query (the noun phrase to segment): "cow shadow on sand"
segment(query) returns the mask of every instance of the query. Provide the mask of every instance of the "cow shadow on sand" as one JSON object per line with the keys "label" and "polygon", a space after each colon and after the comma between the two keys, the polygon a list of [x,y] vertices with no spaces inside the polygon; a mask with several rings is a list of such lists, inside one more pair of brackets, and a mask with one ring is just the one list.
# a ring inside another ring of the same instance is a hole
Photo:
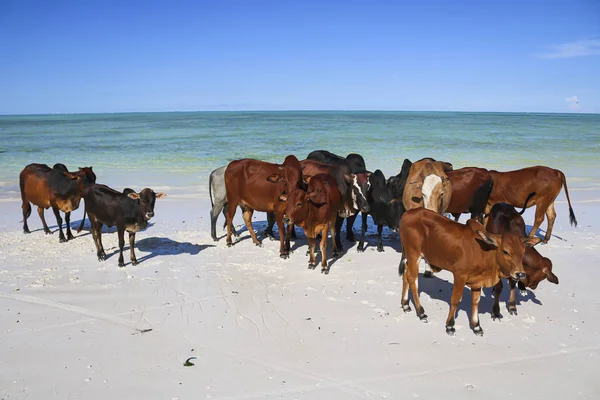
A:
{"label": "cow shadow on sand", "polygon": [[[419,292],[428,295],[430,298],[443,301],[448,307],[442,315],[436,315],[436,319],[440,318],[442,322],[446,319],[449,310],[453,287],[453,283],[443,278],[448,272],[442,272],[439,277],[437,273],[431,278],[424,278],[422,274],[419,275]],[[465,325],[470,324],[471,313],[472,309],[471,291],[466,285],[463,291],[462,299],[457,307],[459,316],[457,318],[461,319],[466,317]],[[491,315],[494,302],[493,292],[493,288],[484,288],[481,295],[478,309],[481,318],[485,314],[489,314],[489,320],[491,320]],[[500,295],[500,312],[502,316],[508,315],[508,310],[507,305],[509,298],[510,289],[507,280],[503,280],[503,289]],[[542,302],[538,299],[533,291],[527,289],[527,295],[523,296],[519,294],[517,288],[516,301],[517,308],[523,302],[531,301],[535,304],[542,305]],[[411,295],[411,307],[414,313],[414,304]],[[460,315],[462,310],[465,314],[464,316]],[[428,313],[427,308],[424,312]],[[428,314],[431,319],[432,315]]]}
{"label": "cow shadow on sand", "polygon": [[[203,250],[210,247],[215,247],[215,245],[205,245],[193,244],[189,242],[178,242],[165,237],[148,237],[135,242],[135,250],[148,253],[140,257],[138,252],[137,262],[140,263],[158,256],[170,256],[184,254],[197,255]],[[125,245],[123,251],[124,256],[126,261],[125,266],[130,264],[128,258],[130,247],[126,234],[125,236]],[[107,260],[119,254],[119,250],[117,246],[114,251],[106,255]]]}

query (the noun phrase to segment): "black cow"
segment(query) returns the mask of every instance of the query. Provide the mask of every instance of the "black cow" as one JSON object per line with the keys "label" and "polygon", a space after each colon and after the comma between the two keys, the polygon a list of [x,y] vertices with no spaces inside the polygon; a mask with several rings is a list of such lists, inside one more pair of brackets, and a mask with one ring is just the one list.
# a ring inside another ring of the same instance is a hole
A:
{"label": "black cow", "polygon": [[[85,189],[90,186],[96,182],[96,176],[93,171],[93,166],[80,168],[77,172],[72,173],[75,175],[80,175],[83,179]],[[58,163],[53,166],[53,169],[63,172],[69,172],[66,166],[62,163]],[[84,207],[84,213],[79,227],[76,232],[79,233],[82,231],[84,225],[86,212]],[[70,213],[66,213],[65,218],[66,223],[69,227],[70,223]]]}
{"label": "black cow", "polygon": [[[359,212],[368,211],[368,202],[366,198],[366,193],[368,190],[368,181],[361,182],[357,181],[349,184],[344,178],[346,175],[353,174],[367,173],[366,165],[364,159],[361,155],[354,153],[349,154],[344,158],[328,151],[324,150],[314,150],[306,158],[339,167],[338,171],[335,175],[336,181],[342,194],[351,205],[355,199],[353,213],[346,217],[346,239],[353,242],[356,240],[352,229]],[[341,217],[336,220],[336,230],[339,234],[344,218]]]}
{"label": "black cow", "polygon": [[91,229],[97,252],[98,261],[104,261],[106,257],[101,240],[101,231],[103,223],[109,227],[116,226],[119,240],[119,257],[118,264],[120,268],[124,266],[123,250],[124,246],[124,233],[126,229],[129,233],[130,253],[131,264],[136,266],[137,262],[134,251],[135,233],[147,227],[149,221],[154,215],[154,207],[156,199],[166,197],[166,193],[156,193],[150,188],[143,189],[139,194],[128,188],[121,192],[116,191],[105,185],[95,184],[86,189],[84,194],[85,206],[91,225]]}
{"label": "black cow", "polygon": [[[388,226],[392,230],[397,231],[399,227],[400,219],[405,210],[402,201],[402,194],[396,197],[388,185],[384,175],[381,170],[376,170],[370,177],[369,181],[371,185],[367,198],[370,206],[369,214],[378,228],[377,251],[384,252],[382,241],[382,234],[384,226]],[[358,252],[364,252],[364,240],[367,227],[367,214],[363,212],[361,238],[357,248]]]}

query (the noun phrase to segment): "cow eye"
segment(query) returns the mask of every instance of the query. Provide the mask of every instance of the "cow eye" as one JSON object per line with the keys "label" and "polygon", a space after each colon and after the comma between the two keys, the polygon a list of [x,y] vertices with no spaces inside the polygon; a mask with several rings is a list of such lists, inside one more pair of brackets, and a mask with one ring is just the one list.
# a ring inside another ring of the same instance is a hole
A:
{"label": "cow eye", "polygon": [[508,252],[509,251],[503,250],[503,254],[508,255],[510,255],[510,253]]}
{"label": "cow eye", "polygon": [[303,204],[303,202],[298,202],[297,204],[296,202],[296,207],[301,207]]}

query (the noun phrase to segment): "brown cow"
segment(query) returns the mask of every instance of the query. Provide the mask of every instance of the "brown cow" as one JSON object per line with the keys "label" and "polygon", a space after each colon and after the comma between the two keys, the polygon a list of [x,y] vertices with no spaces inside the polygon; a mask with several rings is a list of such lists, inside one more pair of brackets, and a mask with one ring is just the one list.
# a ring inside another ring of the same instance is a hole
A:
{"label": "brown cow", "polygon": [[556,215],[554,203],[563,186],[569,207],[569,218],[572,226],[577,226],[577,222],[570,202],[565,175],[559,170],[543,166],[536,166],[507,172],[500,172],[493,170],[489,171],[494,182],[493,188],[486,207],[486,214],[488,214],[494,204],[504,202],[519,208],[524,207],[526,199],[530,193],[536,193],[529,203],[529,206],[536,205],[534,225],[529,234],[530,237],[534,236],[546,216],[548,220],[548,225],[543,243],[547,243],[550,239]]}
{"label": "brown cow", "polygon": [[[551,260],[543,256],[534,248],[526,248],[523,259],[523,265],[526,275],[526,277],[518,282],[519,289],[524,292],[527,286],[532,289],[536,289],[539,283],[545,279],[557,285],[559,281],[552,271],[552,264]],[[500,234],[507,232],[511,232],[523,237],[527,237],[526,233],[525,224],[522,215],[526,208],[524,207],[520,213],[516,211],[514,207],[505,203],[497,203],[492,207],[486,227],[486,230],[491,233]],[[495,296],[492,316],[494,319],[502,317],[500,313],[499,298],[503,287],[502,280],[499,280],[494,289]],[[516,281],[510,279],[510,295],[508,305],[508,310],[510,314],[517,315],[516,300]],[[534,197],[535,193],[532,193],[528,198]]]}
{"label": "brown cow", "polygon": [[439,213],[446,212],[452,193],[452,188],[445,172],[452,169],[452,164],[445,162],[437,161],[431,158],[424,158],[413,163],[410,168],[406,185],[403,194],[403,203],[406,210],[423,207]]}
{"label": "brown cow", "polygon": [[232,161],[225,170],[225,182],[228,206],[227,213],[227,246],[232,246],[231,233],[231,225],[238,205],[242,207],[244,220],[253,241],[257,246],[261,245],[252,227],[251,219],[254,211],[274,212],[280,235],[280,256],[287,259],[290,250],[285,247],[285,232],[282,220],[286,202],[280,201],[279,196],[299,187],[303,187],[301,176],[301,167],[297,158],[289,154],[282,165],[269,163],[252,159],[245,159]]}
{"label": "brown cow", "polygon": [[[313,270],[316,266],[314,253],[315,241],[317,235],[321,234],[320,248],[322,257],[321,264],[323,273],[327,274],[330,270],[327,262],[326,251],[328,230],[331,234],[334,259],[338,257],[338,248],[336,244],[336,221],[338,213],[344,208],[342,198],[334,177],[328,174],[318,174],[310,179],[307,190],[294,189],[287,195],[280,196],[281,201],[286,201],[286,205],[283,222],[289,225],[295,224],[303,228],[309,242],[310,257],[309,262],[309,268]],[[289,234],[287,246],[289,247]]]}
{"label": "brown cow", "polygon": [[[84,181],[83,174],[66,172],[59,166],[52,168],[45,164],[28,164],[20,174],[20,188],[22,201],[23,221],[23,233],[30,233],[26,219],[31,215],[31,202],[38,207],[38,212],[46,234],[52,234],[46,223],[44,215],[44,209],[52,208],[56,218],[59,229],[59,242],[65,242],[73,238],[70,227],[70,212],[77,209],[84,192]],[[67,236],[66,239],[62,228],[62,220],[59,211],[65,212]]]}
{"label": "brown cow", "polygon": [[465,284],[472,290],[472,309],[471,322],[474,332],[479,335],[484,334],[479,322],[478,305],[482,288],[494,286],[501,277],[519,280],[526,276],[522,263],[525,246],[531,246],[539,242],[539,238],[520,238],[512,232],[499,235],[487,233],[482,224],[474,220],[468,220],[465,226],[427,209],[418,208],[405,212],[400,223],[400,236],[403,247],[403,253],[398,272],[403,275],[402,306],[405,312],[409,312],[408,290],[410,286],[418,316],[421,320],[428,321],[424,310],[421,305],[417,288],[419,259],[424,257],[437,272],[442,269],[452,272],[454,280],[450,309],[446,322],[446,331],[450,336],[456,332],[454,327],[456,310],[461,299]]}
{"label": "brown cow", "polygon": [[483,217],[489,196],[492,190],[493,182],[490,173],[485,168],[465,167],[457,170],[447,171],[446,174],[449,179],[452,190],[451,198],[446,211],[454,216],[456,222],[459,220],[461,213],[471,213],[471,219],[479,218],[479,222],[483,223]]}

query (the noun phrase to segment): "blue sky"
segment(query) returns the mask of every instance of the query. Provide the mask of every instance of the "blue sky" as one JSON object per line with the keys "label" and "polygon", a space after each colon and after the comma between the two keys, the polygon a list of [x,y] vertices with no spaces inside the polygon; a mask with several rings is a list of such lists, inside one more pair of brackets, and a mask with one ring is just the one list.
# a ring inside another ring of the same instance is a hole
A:
{"label": "blue sky", "polygon": [[600,112],[600,0],[410,1],[395,0],[211,1],[60,1],[0,0],[0,114],[263,109],[342,109],[574,112]]}

